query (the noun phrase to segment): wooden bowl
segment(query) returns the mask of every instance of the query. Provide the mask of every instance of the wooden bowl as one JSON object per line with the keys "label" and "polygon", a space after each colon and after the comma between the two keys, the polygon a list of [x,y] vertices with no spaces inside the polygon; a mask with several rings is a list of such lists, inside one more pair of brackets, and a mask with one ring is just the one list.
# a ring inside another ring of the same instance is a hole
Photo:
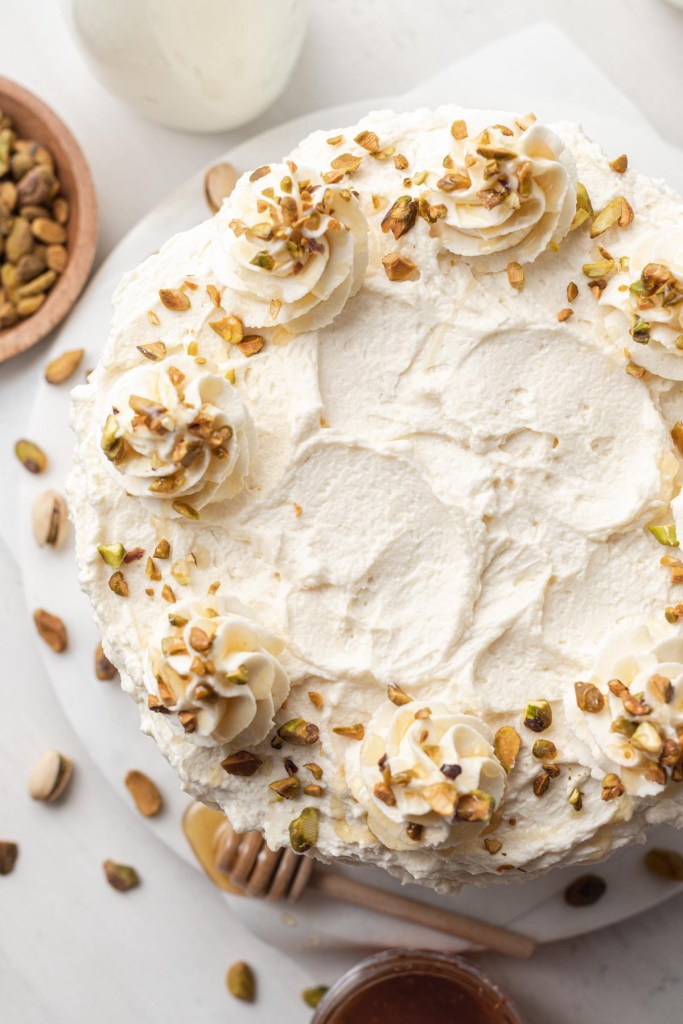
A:
{"label": "wooden bowl", "polygon": [[0,110],[12,119],[19,137],[33,139],[44,145],[53,155],[62,193],[70,203],[70,214],[67,226],[67,243],[69,261],[66,268],[47,295],[46,300],[37,312],[12,327],[0,329],[0,362],[27,349],[45,337],[68,313],[78,297],[88,277],[94,257],[97,238],[97,206],[94,186],[88,165],[76,140],[67,127],[47,105],[30,92],[12,81],[0,77]]}

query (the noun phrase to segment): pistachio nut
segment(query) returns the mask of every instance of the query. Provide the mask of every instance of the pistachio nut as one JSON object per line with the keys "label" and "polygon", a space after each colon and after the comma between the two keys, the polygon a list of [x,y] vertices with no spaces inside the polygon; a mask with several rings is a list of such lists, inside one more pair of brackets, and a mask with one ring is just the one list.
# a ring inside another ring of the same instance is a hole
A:
{"label": "pistachio nut", "polygon": [[232,964],[228,970],[226,976],[226,986],[230,994],[235,998],[245,1002],[253,1002],[256,994],[256,985],[255,978],[252,968],[245,962],[241,961]]}
{"label": "pistachio nut", "polygon": [[146,817],[154,817],[161,811],[163,803],[160,791],[154,782],[145,774],[137,770],[130,770],[125,777],[125,784],[132,796],[139,812]]}
{"label": "pistachio nut", "polygon": [[403,706],[408,703],[412,702],[413,698],[406,693],[399,685],[393,683],[388,685],[387,690],[387,696],[390,701],[398,707]]}
{"label": "pistachio nut", "polygon": [[302,994],[302,998],[305,1004],[311,1008],[317,1008],[324,997],[328,990],[328,986],[321,985],[319,986],[311,987],[303,990]]}
{"label": "pistachio nut", "polygon": [[306,807],[299,816],[291,821],[289,827],[289,836],[292,849],[297,853],[305,853],[316,845],[318,836],[319,818],[317,809],[313,807]]}
{"label": "pistachio nut", "polygon": [[683,881],[683,856],[675,850],[659,848],[652,848],[645,853],[644,862],[649,871],[661,878],[672,881]]}
{"label": "pistachio nut", "polygon": [[359,741],[363,739],[365,734],[365,730],[363,725],[358,723],[347,726],[339,726],[332,729],[333,733],[344,738]]}
{"label": "pistachio nut", "polygon": [[414,261],[409,257],[394,251],[389,253],[382,257],[382,264],[389,281],[400,282],[407,281],[416,274],[418,268]]}
{"label": "pistachio nut", "polygon": [[241,320],[237,317],[231,314],[227,314],[226,316],[216,321],[209,321],[209,325],[214,332],[226,342],[230,344],[238,344],[244,339],[244,326]]}
{"label": "pistachio nut", "polygon": [[601,712],[605,706],[605,700],[604,696],[597,686],[591,683],[577,681],[574,685],[577,706],[584,712],[593,714]]}
{"label": "pistachio nut", "polygon": [[488,821],[495,808],[495,800],[491,795],[479,789],[475,789],[470,793],[465,794],[458,799],[456,813],[458,818],[467,821]]}
{"label": "pistachio nut", "polygon": [[30,473],[37,474],[42,473],[45,469],[47,465],[47,457],[40,447],[33,442],[25,439],[21,439],[15,443],[15,454],[19,460]]}
{"label": "pistachio nut", "polygon": [[524,718],[524,723],[525,727],[535,732],[541,732],[546,730],[552,723],[552,708],[548,701],[544,700],[538,700],[527,703]]}
{"label": "pistachio nut", "polygon": [[307,722],[300,718],[295,718],[287,722],[278,729],[278,736],[284,741],[292,743],[296,745],[311,745],[315,743],[319,740],[319,729],[315,724]]}
{"label": "pistachio nut", "polygon": [[48,645],[51,649],[57,653],[61,653],[66,649],[68,641],[66,627],[60,618],[42,609],[38,609],[33,614],[35,626],[40,636]]}
{"label": "pistachio nut", "polygon": [[64,792],[71,778],[73,766],[70,759],[56,750],[48,750],[39,760],[34,767],[29,778],[28,788],[30,796],[35,800],[47,802],[53,802]]}
{"label": "pistachio nut", "polygon": [[538,739],[533,743],[532,753],[533,757],[542,761],[554,759],[557,755],[557,746],[551,741],[542,739]]}
{"label": "pistachio nut", "polygon": [[109,588],[118,596],[126,598],[129,596],[129,589],[128,584],[122,572],[117,570],[110,578],[108,582]]}
{"label": "pistachio nut", "polygon": [[110,886],[120,892],[126,892],[136,888],[140,883],[140,879],[136,871],[133,867],[117,863],[111,860],[106,860],[103,864],[106,879]]}
{"label": "pistachio nut", "polygon": [[317,782],[321,779],[323,775],[323,770],[318,764],[314,763],[305,763],[303,766],[313,777]]}
{"label": "pistachio nut", "polygon": [[239,176],[235,168],[227,162],[221,162],[210,167],[205,174],[204,183],[205,197],[210,210],[215,213],[219,210],[223,202],[232,192]]}
{"label": "pistachio nut", "polygon": [[510,726],[502,726],[496,733],[494,739],[494,752],[504,769],[506,773],[510,772],[514,766],[521,746],[521,738],[515,729]]}
{"label": "pistachio nut", "polygon": [[[84,349],[80,348],[66,351],[48,363],[45,370],[45,379],[48,383],[56,385],[65,382],[74,374],[81,362],[84,354]],[[55,273],[51,271],[49,273]]]}
{"label": "pistachio nut", "polygon": [[95,653],[95,669],[96,677],[102,681],[109,681],[114,679],[118,675],[118,671],[105,655],[101,644],[98,644]]}
{"label": "pistachio nut", "polygon": [[63,273],[67,267],[69,258],[67,249],[62,245],[57,244],[47,245],[45,252],[45,256],[47,267],[51,270],[58,274]]}
{"label": "pistachio nut", "polygon": [[99,544],[97,547],[98,552],[105,563],[112,568],[119,569],[124,559],[126,552],[125,547],[119,542],[114,544]]}
{"label": "pistachio nut", "polygon": [[138,351],[146,358],[152,361],[158,361],[164,358],[167,352],[166,345],[161,341],[151,343],[137,346]]}
{"label": "pistachio nut", "polygon": [[57,491],[49,490],[37,495],[33,505],[33,531],[36,542],[41,547],[47,545],[57,548],[63,544],[68,531],[68,508],[65,500]]}
{"label": "pistachio nut", "polygon": [[221,763],[221,766],[228,774],[243,777],[250,777],[254,775],[263,764],[262,759],[250,752],[245,750],[241,750],[227,756]]}
{"label": "pistachio nut", "polygon": [[38,217],[31,222],[30,227],[31,233],[35,239],[45,244],[58,244],[63,245],[66,241],[67,237],[65,227],[55,221],[42,217]]}
{"label": "pistachio nut", "polygon": [[190,300],[186,293],[179,289],[161,289],[159,292],[159,297],[165,308],[174,311],[184,311],[190,308],[191,304]]}
{"label": "pistachio nut", "polygon": [[269,784],[269,788],[271,789],[281,797],[285,799],[293,799],[298,796],[301,786],[300,780],[295,776],[289,775],[285,778],[274,781]]}

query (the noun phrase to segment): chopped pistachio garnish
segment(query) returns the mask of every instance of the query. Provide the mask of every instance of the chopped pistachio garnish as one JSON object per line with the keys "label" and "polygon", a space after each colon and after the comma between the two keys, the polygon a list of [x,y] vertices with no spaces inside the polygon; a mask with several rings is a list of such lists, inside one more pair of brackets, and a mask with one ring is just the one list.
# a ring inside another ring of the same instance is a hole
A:
{"label": "chopped pistachio garnish", "polygon": [[490,818],[495,808],[495,799],[489,794],[481,790],[477,789],[469,793],[463,795],[458,799],[456,812],[459,819],[470,821],[488,821]]}
{"label": "chopped pistachio garnish", "polygon": [[674,689],[672,681],[668,678],[659,674],[655,674],[650,677],[649,684],[657,699],[663,703],[668,704],[672,701],[674,693]]}
{"label": "chopped pistachio garnish", "polygon": [[557,747],[553,742],[545,739],[538,739],[533,743],[532,753],[533,757],[542,761],[554,759],[557,755]]}
{"label": "chopped pistachio garnish", "polygon": [[615,261],[611,258],[582,265],[582,271],[587,278],[596,279],[605,277],[613,271],[615,266]]}
{"label": "chopped pistachio garnish", "polygon": [[609,163],[610,168],[617,173],[621,174],[625,173],[628,167],[628,158],[626,154],[621,154]]}
{"label": "chopped pistachio garnish", "polygon": [[564,308],[557,313],[557,320],[560,322],[564,322],[571,318],[574,314],[574,310],[570,308]]}
{"label": "chopped pistachio garnish", "polygon": [[146,358],[152,361],[158,361],[162,359],[166,356],[166,347],[162,340],[144,345],[138,345],[137,348],[140,353]]}
{"label": "chopped pistachio garnish", "polygon": [[392,703],[399,707],[411,702],[414,699],[406,693],[401,687],[396,684],[389,684],[387,691],[387,697]]}
{"label": "chopped pistachio garnish", "polygon": [[491,838],[487,838],[483,840],[483,844],[485,848],[489,854],[494,855],[498,853],[502,849],[503,843],[497,840]]}
{"label": "chopped pistachio garnish", "polygon": [[289,829],[290,844],[295,853],[305,853],[316,845],[318,836],[318,812],[316,808],[306,807],[297,818],[290,822]]}
{"label": "chopped pistachio garnish", "polygon": [[226,316],[216,321],[210,321],[209,325],[214,332],[228,344],[238,344],[243,340],[244,334],[244,326],[242,322],[238,317],[231,314],[226,314]]}
{"label": "chopped pistachio garnish", "polygon": [[323,776],[323,770],[318,764],[314,763],[305,763],[303,766],[313,777],[318,782]]}
{"label": "chopped pistachio garnish", "polygon": [[170,545],[169,541],[165,539],[161,539],[157,544],[154,553],[154,557],[160,559],[167,559],[170,555]]}
{"label": "chopped pistachio garnish", "polygon": [[583,801],[583,795],[577,787],[573,787],[568,798],[568,802],[573,806],[575,811],[578,812],[582,809]]}
{"label": "chopped pistachio garnish", "polygon": [[302,994],[302,998],[305,1004],[310,1007],[316,1009],[328,990],[327,986],[321,985],[303,990]]}
{"label": "chopped pistachio garnish", "polygon": [[598,687],[591,683],[581,682],[575,682],[574,686],[577,706],[583,711],[592,714],[601,712],[604,708],[605,704],[605,699]]}
{"label": "chopped pistachio garnish", "polygon": [[649,722],[641,722],[635,730],[631,738],[631,744],[638,749],[654,755],[659,755],[663,746],[663,739],[655,726]]}
{"label": "chopped pistachio garnish", "polygon": [[283,740],[298,745],[311,745],[315,743],[319,740],[319,730],[317,725],[307,722],[300,718],[295,718],[282,725],[278,730],[278,736]]}
{"label": "chopped pistachio garnish", "polygon": [[354,139],[355,142],[370,153],[376,153],[380,148],[378,136],[374,132],[365,130],[360,132]]}
{"label": "chopped pistachio garnish", "polygon": [[453,122],[450,129],[452,137],[457,141],[462,141],[468,137],[468,130],[466,122],[462,119],[458,119]]}
{"label": "chopped pistachio garnish", "polygon": [[322,696],[319,692],[315,691],[308,691],[307,695],[309,699],[313,705],[317,710],[322,710],[324,704],[324,700]]}
{"label": "chopped pistachio garnish", "polygon": [[578,286],[574,282],[570,282],[567,287],[566,293],[568,302],[573,302],[578,295]]}
{"label": "chopped pistachio garnish", "polygon": [[186,293],[179,289],[161,289],[159,292],[160,299],[165,308],[174,311],[184,311],[190,308],[191,305],[190,300]]}
{"label": "chopped pistachio garnish", "polygon": [[510,772],[514,766],[521,746],[521,738],[515,729],[510,726],[502,726],[495,734],[493,747],[494,752],[504,769],[506,773]]}
{"label": "chopped pistachio garnish", "polygon": [[625,793],[625,789],[618,775],[614,773],[609,773],[603,778],[602,787],[601,800],[607,801],[621,797]]}
{"label": "chopped pistachio garnish", "polygon": [[363,725],[359,723],[348,726],[339,726],[332,729],[333,733],[342,737],[359,741],[363,739],[365,734],[365,730]]}
{"label": "chopped pistachio garnish", "polygon": [[285,778],[274,781],[269,784],[269,788],[275,792],[281,797],[285,799],[293,799],[297,797],[301,788],[300,780],[295,776],[288,776]]}
{"label": "chopped pistachio garnish", "polygon": [[128,584],[122,572],[117,570],[110,578],[108,582],[109,588],[118,596],[125,598],[129,596],[129,589]]}
{"label": "chopped pistachio garnish", "polygon": [[512,261],[507,264],[507,275],[509,283],[513,289],[520,291],[523,289],[525,281],[524,271],[521,265],[518,262]]}
{"label": "chopped pistachio garnish", "polygon": [[536,796],[539,797],[543,796],[549,788],[551,776],[545,771],[533,779],[533,791]]}
{"label": "chopped pistachio garnish", "polygon": [[545,700],[537,700],[527,704],[524,717],[524,726],[535,732],[541,732],[546,730],[552,723],[552,706]]}
{"label": "chopped pistachio garnish", "polygon": [[240,750],[228,756],[221,762],[221,766],[228,774],[241,777],[250,777],[254,775],[263,764],[263,760],[251,752],[244,750]]}
{"label": "chopped pistachio garnish", "polygon": [[193,520],[199,520],[200,516],[199,512],[192,506],[188,503],[180,500],[174,500],[171,507],[178,513],[184,517]]}
{"label": "chopped pistachio garnish", "polygon": [[108,545],[98,545],[97,549],[104,562],[112,568],[117,569],[121,566],[126,553],[126,549],[121,543]]}
{"label": "chopped pistachio garnish", "polygon": [[381,222],[381,228],[384,233],[391,231],[396,241],[407,233],[415,224],[418,211],[418,201],[409,196],[405,195],[399,197],[393,204],[385,215]]}
{"label": "chopped pistachio garnish", "polygon": [[675,524],[670,524],[666,525],[649,525],[648,529],[660,544],[666,546],[678,547],[679,545],[676,534],[676,528]]}
{"label": "chopped pistachio garnish", "polygon": [[386,274],[390,281],[401,282],[406,281],[414,275],[417,270],[417,266],[412,259],[397,252],[391,252],[382,257],[382,263]]}

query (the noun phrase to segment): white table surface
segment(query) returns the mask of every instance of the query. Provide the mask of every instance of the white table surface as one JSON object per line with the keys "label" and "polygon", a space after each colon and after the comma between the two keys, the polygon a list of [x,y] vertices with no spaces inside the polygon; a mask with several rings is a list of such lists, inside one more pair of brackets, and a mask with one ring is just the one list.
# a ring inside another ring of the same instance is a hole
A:
{"label": "white table surface", "polygon": [[[0,705],[6,720],[0,728],[0,838],[17,838],[22,848],[15,874],[0,880],[0,1021],[4,1024],[116,1024],[131,1019],[153,1024],[190,1020],[208,1024],[231,1019],[231,1003],[223,988],[224,967],[239,956],[264,965],[267,954],[258,942],[232,938],[224,904],[205,881],[165,848],[106,783],[69,729],[29,642],[28,614],[16,606],[20,575],[8,550],[0,544],[0,637],[5,655],[0,680]],[[420,0],[313,0],[310,32],[301,61],[285,94],[259,121],[236,132],[213,136],[186,136],[144,123],[116,102],[92,79],[64,28],[56,0],[1,0],[3,50],[2,71],[43,95],[76,131],[92,167],[101,205],[100,258],[152,206],[197,167],[249,135],[308,110],[350,99],[404,91],[476,47],[541,18],[555,22],[574,38],[669,140],[683,146],[683,122],[674,112],[683,87],[683,14],[655,0],[575,0],[570,4],[537,0]],[[527,1024],[662,1024],[681,1020],[680,914],[683,904],[680,896],[659,909],[592,936],[544,948],[530,963],[521,965],[483,954],[477,959],[516,1000]],[[61,747],[78,762],[74,784],[63,806],[35,805],[25,794],[25,779],[33,760],[49,746]],[[289,964],[285,974],[260,971],[261,998],[253,1010],[253,1021],[306,1019],[295,1005],[306,976]],[[136,865],[145,881],[138,891],[121,897],[102,882],[100,863],[106,856]],[[38,374],[45,358],[41,346],[12,363],[12,373]]]}

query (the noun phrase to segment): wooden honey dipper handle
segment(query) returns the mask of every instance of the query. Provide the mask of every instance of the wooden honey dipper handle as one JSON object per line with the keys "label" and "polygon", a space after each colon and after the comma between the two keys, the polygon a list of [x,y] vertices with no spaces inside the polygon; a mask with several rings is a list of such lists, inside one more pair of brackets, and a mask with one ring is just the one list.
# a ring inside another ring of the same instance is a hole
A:
{"label": "wooden honey dipper handle", "polygon": [[446,910],[370,886],[347,877],[326,872],[314,872],[309,881],[309,887],[333,899],[349,903],[463,939],[477,946],[522,959],[528,959],[535,952],[536,942],[529,936],[452,911]]}
{"label": "wooden honey dipper handle", "polygon": [[294,903],[308,886],[332,899],[349,903],[463,939],[474,945],[526,960],[533,954],[536,944],[530,937],[450,910],[446,910],[376,888],[334,873],[314,871],[312,859],[294,853],[291,849],[270,851],[260,833],[236,834],[226,820],[216,835],[215,856],[216,867],[228,874],[231,879],[246,895],[271,899],[287,898]]}

